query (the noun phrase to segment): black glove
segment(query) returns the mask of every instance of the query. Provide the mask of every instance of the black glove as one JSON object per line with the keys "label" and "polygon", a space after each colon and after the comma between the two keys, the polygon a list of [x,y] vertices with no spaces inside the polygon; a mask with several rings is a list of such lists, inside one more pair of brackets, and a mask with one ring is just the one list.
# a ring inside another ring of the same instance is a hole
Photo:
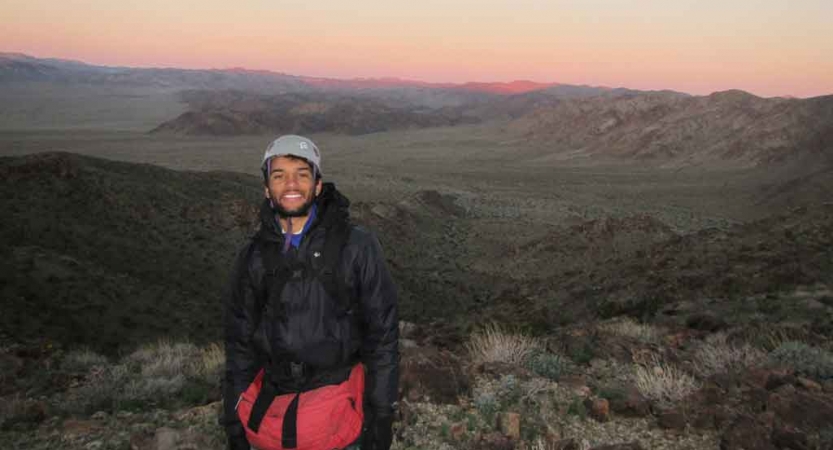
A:
{"label": "black glove", "polygon": [[229,434],[228,437],[227,450],[250,450],[250,445],[247,440],[244,434]]}
{"label": "black glove", "polygon": [[393,436],[392,431],[393,415],[376,416],[372,414],[366,417],[362,438],[361,446],[361,450],[389,450],[391,446]]}

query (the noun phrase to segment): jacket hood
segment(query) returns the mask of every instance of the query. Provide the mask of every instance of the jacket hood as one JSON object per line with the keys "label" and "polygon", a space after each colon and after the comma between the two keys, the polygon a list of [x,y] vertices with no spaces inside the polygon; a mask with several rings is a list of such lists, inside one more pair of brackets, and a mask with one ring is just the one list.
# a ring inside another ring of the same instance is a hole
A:
{"label": "jacket hood", "polygon": [[[350,203],[349,199],[336,189],[335,185],[331,182],[327,182],[322,184],[322,192],[315,198],[314,202],[317,206],[317,214],[314,221],[311,225],[310,230],[318,226],[329,228],[338,222],[349,221],[349,207]],[[265,199],[262,203],[260,212],[261,228],[259,232],[263,237],[282,240],[283,234],[278,224],[277,218],[277,214],[272,207],[269,199]]]}

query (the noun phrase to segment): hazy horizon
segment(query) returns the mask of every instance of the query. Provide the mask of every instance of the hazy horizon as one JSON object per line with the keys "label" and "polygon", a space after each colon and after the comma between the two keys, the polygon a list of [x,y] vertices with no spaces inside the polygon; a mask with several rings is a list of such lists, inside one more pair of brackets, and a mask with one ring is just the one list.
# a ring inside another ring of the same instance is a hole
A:
{"label": "hazy horizon", "polygon": [[510,2],[505,0],[442,2],[430,1],[404,5],[380,2],[309,4],[297,2],[249,2],[245,5],[209,0],[196,10],[183,3],[153,0],[131,5],[91,0],[82,5],[14,0],[0,5],[0,13],[6,20],[0,32],[0,41],[7,50],[38,56],[80,60],[98,65],[197,69],[234,67],[340,79],[392,77],[418,81],[454,83],[524,80],[651,90],[669,89],[698,95],[737,88],[761,96],[809,97],[833,93],[833,45],[833,4],[817,0],[785,5],[780,2],[719,2],[715,0],[694,3],[640,2]]}

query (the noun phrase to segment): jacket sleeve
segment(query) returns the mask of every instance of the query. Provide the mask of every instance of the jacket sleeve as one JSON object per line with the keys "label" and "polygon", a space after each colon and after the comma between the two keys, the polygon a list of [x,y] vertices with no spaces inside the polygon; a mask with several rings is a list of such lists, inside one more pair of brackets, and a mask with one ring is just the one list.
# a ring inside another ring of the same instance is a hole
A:
{"label": "jacket sleeve", "polygon": [[223,413],[220,420],[229,435],[243,434],[243,429],[236,412],[238,398],[254,378],[261,365],[253,345],[253,335],[258,315],[256,293],[251,271],[253,246],[251,242],[237,256],[226,290],[223,295],[224,309],[225,369],[223,380]]}
{"label": "jacket sleeve", "polygon": [[361,354],[363,363],[367,368],[365,404],[376,417],[389,416],[393,413],[393,409],[398,395],[399,367],[397,295],[395,286],[386,267],[380,244],[375,236],[371,235],[359,258],[360,308],[364,321],[364,334],[362,338]]}

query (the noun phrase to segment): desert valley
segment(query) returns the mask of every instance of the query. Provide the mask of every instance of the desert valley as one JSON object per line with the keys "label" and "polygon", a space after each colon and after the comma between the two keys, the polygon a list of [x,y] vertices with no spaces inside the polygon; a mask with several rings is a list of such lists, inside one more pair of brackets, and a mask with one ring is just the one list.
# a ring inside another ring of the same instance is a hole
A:
{"label": "desert valley", "polygon": [[254,231],[262,192],[258,166],[267,143],[282,133],[306,134],[322,148],[322,173],[350,198],[352,220],[376,232],[399,290],[402,361],[401,400],[394,449],[833,449],[833,139],[833,95],[805,99],[760,97],[738,90],[695,96],[677,92],[522,82],[510,83],[431,84],[392,79],[337,80],[244,70],[135,69],[0,53],[0,266],[0,441],[6,449],[224,449],[222,429],[217,425],[222,357],[221,297],[235,253]]}

